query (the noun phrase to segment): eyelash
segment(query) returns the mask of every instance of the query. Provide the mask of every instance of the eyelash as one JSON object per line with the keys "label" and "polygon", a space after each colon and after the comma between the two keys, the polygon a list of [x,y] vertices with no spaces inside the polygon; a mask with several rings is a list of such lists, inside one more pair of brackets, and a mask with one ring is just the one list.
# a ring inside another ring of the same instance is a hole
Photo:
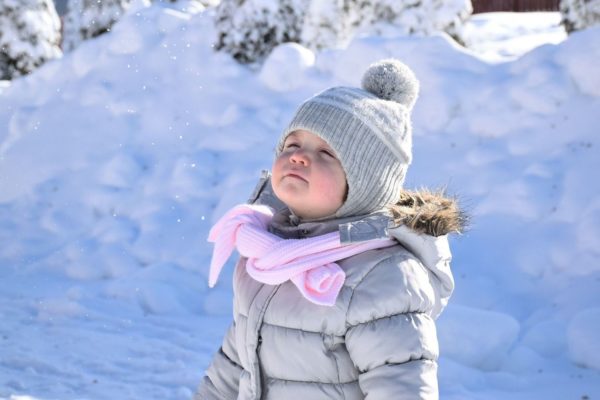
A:
{"label": "eyelash", "polygon": [[[290,144],[285,144],[284,148],[286,149],[294,147],[297,148],[301,147],[298,145],[300,144],[295,143],[288,143]],[[325,154],[333,158],[335,157],[332,152],[331,152],[327,150],[320,150],[320,152]]]}

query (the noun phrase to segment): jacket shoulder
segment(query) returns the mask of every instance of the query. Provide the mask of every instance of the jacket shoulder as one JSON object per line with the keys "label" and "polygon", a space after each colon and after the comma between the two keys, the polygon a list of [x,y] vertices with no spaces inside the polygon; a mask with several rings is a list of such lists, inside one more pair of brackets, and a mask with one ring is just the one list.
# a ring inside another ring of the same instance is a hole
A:
{"label": "jacket shoulder", "polygon": [[350,262],[344,265],[347,274],[346,283],[352,293],[348,304],[347,319],[348,325],[354,325],[377,319],[400,314],[419,312],[424,313],[430,313],[435,303],[435,291],[430,281],[430,275],[427,269],[415,255],[401,245],[384,249],[362,253],[351,258]]}

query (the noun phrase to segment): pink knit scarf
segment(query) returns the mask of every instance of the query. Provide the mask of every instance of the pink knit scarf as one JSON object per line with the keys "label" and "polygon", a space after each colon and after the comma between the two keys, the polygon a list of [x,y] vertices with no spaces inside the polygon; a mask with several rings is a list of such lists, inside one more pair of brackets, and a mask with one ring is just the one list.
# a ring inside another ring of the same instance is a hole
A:
{"label": "pink knit scarf", "polygon": [[393,239],[382,239],[347,245],[340,244],[340,235],[338,231],[314,237],[301,239],[283,239],[269,232],[267,228],[273,214],[272,210],[266,206],[248,205],[237,205],[226,213],[210,230],[208,241],[215,244],[212,257],[209,275],[209,286],[213,287],[216,283],[223,266],[235,248],[242,256],[247,257],[246,270],[251,277],[260,282],[271,285],[277,285],[289,280],[298,288],[303,296],[315,304],[333,306],[345,280],[345,272],[334,262],[368,250],[386,247],[397,244]]}

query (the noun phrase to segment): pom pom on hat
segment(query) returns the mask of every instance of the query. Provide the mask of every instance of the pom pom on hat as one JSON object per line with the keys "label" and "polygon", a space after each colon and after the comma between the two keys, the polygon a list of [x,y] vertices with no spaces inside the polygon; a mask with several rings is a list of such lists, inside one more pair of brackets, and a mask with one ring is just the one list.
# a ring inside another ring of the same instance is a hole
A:
{"label": "pom pom on hat", "polygon": [[412,109],[416,101],[419,90],[419,82],[411,69],[401,62],[395,59],[385,59],[372,64],[365,72],[362,79],[362,88],[376,96],[384,100],[396,101],[409,109]]}

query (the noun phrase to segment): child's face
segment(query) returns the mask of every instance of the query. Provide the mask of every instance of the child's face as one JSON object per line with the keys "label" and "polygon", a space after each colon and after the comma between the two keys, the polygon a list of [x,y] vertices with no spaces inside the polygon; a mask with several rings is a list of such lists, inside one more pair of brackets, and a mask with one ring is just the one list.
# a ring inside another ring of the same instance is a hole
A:
{"label": "child's face", "polygon": [[332,215],[343,203],[347,186],[344,172],[340,162],[333,151],[326,142],[319,137],[307,131],[299,130],[290,134],[286,139],[281,153],[274,162],[272,170],[272,184],[275,194],[298,216],[304,219],[313,219]]}

